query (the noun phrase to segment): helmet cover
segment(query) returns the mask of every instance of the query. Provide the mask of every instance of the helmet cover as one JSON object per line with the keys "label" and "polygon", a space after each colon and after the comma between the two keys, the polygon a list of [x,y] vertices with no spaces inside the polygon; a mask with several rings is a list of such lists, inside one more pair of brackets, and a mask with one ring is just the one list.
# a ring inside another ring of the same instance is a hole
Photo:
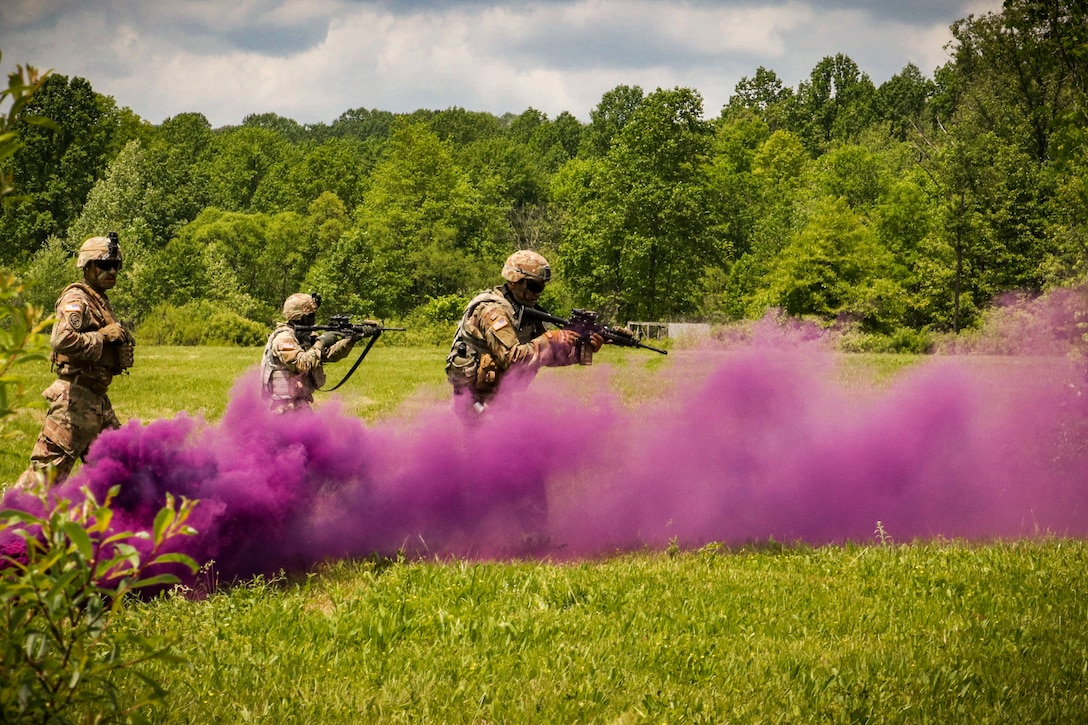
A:
{"label": "helmet cover", "polygon": [[318,307],[318,303],[312,295],[303,293],[297,293],[289,296],[286,300],[283,307],[283,316],[289,322],[297,321],[309,314],[316,313]]}
{"label": "helmet cover", "polygon": [[89,238],[81,245],[77,258],[77,268],[82,269],[91,261],[112,261],[123,262],[116,232],[110,232],[108,236],[100,236]]}
{"label": "helmet cover", "polygon": [[510,255],[507,259],[502,270],[502,278],[509,282],[517,282],[526,278],[546,283],[551,280],[551,269],[547,260],[537,252],[530,250],[519,250]]}

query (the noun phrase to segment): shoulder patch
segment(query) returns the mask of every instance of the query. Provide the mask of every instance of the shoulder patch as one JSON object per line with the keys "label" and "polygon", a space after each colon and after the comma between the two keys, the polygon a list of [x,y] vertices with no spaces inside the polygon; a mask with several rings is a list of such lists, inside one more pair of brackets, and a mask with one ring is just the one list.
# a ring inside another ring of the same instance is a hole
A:
{"label": "shoulder patch", "polygon": [[281,350],[293,350],[297,349],[298,345],[294,339],[286,339],[281,342],[279,346]]}
{"label": "shoulder patch", "polygon": [[61,316],[72,329],[78,331],[82,329],[84,325],[84,305],[79,301],[75,300],[71,300],[62,305]]}
{"label": "shoulder patch", "polygon": [[502,316],[492,322],[491,327],[492,331],[497,331],[501,330],[509,325],[509,320],[504,316]]}

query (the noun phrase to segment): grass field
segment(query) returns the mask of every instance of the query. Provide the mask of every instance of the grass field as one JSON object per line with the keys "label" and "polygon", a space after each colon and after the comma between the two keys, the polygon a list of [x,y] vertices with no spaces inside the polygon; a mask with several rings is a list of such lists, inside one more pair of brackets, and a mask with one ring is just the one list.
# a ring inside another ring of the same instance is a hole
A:
{"label": "grass field", "polygon": [[[148,712],[152,722],[173,723],[723,723],[880,722],[884,723],[1085,722],[1088,711],[1088,542],[1055,538],[982,544],[953,541],[898,542],[877,532],[872,545],[788,546],[767,542],[732,549],[712,544],[692,552],[670,547],[567,563],[386,560],[325,562],[309,572],[260,579],[197,597],[169,596],[128,606],[115,624],[143,633],[172,633],[187,665],[158,665],[148,672],[171,690],[167,706]],[[141,348],[132,376],[118,380],[110,394],[121,418],[147,421],[185,411],[215,419],[223,414],[234,379],[258,361],[260,350],[225,348]],[[368,421],[444,401],[443,349],[378,346],[342,392],[344,409]],[[633,406],[654,393],[642,381],[668,372],[684,357],[609,350],[615,390]],[[916,359],[896,356],[850,356],[834,373],[851,390],[878,390]],[[0,480],[11,481],[20,473],[42,420],[37,410],[8,422]],[[46,365],[26,371],[32,387],[43,388],[52,379]],[[330,369],[331,381],[348,367],[343,363]]]}

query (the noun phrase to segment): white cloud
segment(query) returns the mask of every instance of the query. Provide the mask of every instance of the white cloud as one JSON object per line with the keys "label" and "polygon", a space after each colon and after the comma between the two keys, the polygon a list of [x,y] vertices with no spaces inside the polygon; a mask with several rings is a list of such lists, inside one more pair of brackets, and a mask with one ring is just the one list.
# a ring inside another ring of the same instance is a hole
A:
{"label": "white cloud", "polygon": [[0,0],[0,46],[5,64],[28,63],[88,78],[92,86],[155,123],[184,111],[201,111],[216,125],[239,123],[248,114],[272,111],[304,123],[333,120],[348,109],[360,107],[397,111],[457,106],[499,114],[533,107],[552,116],[566,110],[585,120],[604,93],[618,85],[638,85],[648,91],[687,85],[704,95],[706,114],[715,116],[743,75],[751,76],[760,64],[775,71],[786,85],[796,86],[826,54],[846,53],[878,84],[912,61],[927,75],[944,62],[949,24],[959,17],[1000,8],[1000,0],[963,0],[965,11],[947,10],[947,20],[914,23],[851,0],[837,0],[853,8],[834,10],[823,0],[820,9],[800,0],[754,2],[662,2],[658,0],[577,0],[527,3],[447,2],[404,10],[404,4],[345,0],[191,0],[183,2],[160,0]]}

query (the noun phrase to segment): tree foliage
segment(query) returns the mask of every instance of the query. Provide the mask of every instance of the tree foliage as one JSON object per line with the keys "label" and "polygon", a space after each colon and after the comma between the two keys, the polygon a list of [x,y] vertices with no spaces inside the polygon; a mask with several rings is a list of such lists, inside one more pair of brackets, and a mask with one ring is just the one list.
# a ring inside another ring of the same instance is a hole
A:
{"label": "tree foliage", "polygon": [[[635,318],[731,319],[763,315],[769,305],[782,305],[829,323],[956,330],[976,324],[993,297],[1011,290],[1033,293],[1083,279],[1085,272],[1085,170],[1088,166],[1088,25],[1083,4],[1065,0],[1008,0],[1000,10],[954,22],[948,60],[929,77],[911,63],[879,86],[845,53],[826,55],[795,88],[764,66],[742,79],[716,119],[705,120],[700,93],[687,87],[652,92],[621,84],[603,94],[585,124],[567,110],[552,118],[535,108],[499,116],[457,107],[397,114],[375,109],[351,108],[330,124],[303,124],[273,113],[251,114],[238,126],[213,129],[202,114],[186,112],[153,127],[91,90],[83,79],[51,78],[36,106],[23,105],[13,117],[27,132],[27,147],[9,156],[5,170],[25,179],[36,202],[9,205],[0,216],[0,258],[22,271],[28,296],[42,305],[66,279],[71,254],[83,235],[122,231],[127,261],[115,298],[129,319],[144,320],[153,307],[207,301],[264,324],[291,291],[319,289],[338,310],[372,316],[406,316],[495,283],[505,254],[526,246],[546,253],[559,273],[551,294],[573,304],[595,307],[620,322]],[[847,261],[802,270],[796,260],[848,252],[860,244],[880,257],[857,282]],[[826,300],[813,292],[805,303],[801,273],[822,275]],[[33,120],[52,115],[59,125],[31,128]]]}

